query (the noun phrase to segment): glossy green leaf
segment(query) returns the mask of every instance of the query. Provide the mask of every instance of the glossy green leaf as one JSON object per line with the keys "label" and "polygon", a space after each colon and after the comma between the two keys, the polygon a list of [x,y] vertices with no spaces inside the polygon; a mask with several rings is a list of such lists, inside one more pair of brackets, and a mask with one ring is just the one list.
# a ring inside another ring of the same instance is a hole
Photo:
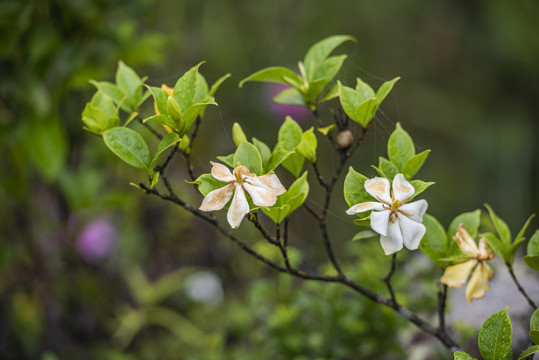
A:
{"label": "glossy green leaf", "polygon": [[414,199],[428,188],[436,183],[434,182],[424,182],[420,180],[413,180],[409,183],[414,187],[415,191],[414,195],[410,198],[410,201]]}
{"label": "glossy green leaf", "polygon": [[217,106],[218,104],[214,102],[214,98],[209,98],[206,102],[194,104],[187,109],[183,115],[184,127],[184,131],[187,132],[190,128],[193,123],[199,115],[201,115],[208,105],[213,105]]}
{"label": "glossy green leaf", "polygon": [[444,227],[440,224],[438,220],[429,214],[425,214],[422,222],[426,229],[426,233],[420,243],[420,247],[421,251],[436,263],[440,267],[444,267],[444,262],[439,260],[440,259],[446,256],[446,252],[448,244],[447,237]]}
{"label": "glossy green leaf", "polygon": [[326,102],[335,98],[339,97],[339,84],[334,84],[324,93],[320,100],[320,103]]}
{"label": "glossy green leaf", "polygon": [[144,123],[149,122],[153,122],[165,125],[176,131],[178,131],[178,127],[176,123],[168,116],[164,115],[154,115],[143,120]]}
{"label": "glossy green leaf", "polygon": [[370,226],[370,214],[369,216],[354,220],[354,224],[358,225],[359,226]]}
{"label": "glossy green leaf", "polygon": [[262,175],[263,169],[262,159],[260,154],[257,148],[253,144],[246,142],[242,142],[238,147],[235,153],[234,158],[234,167],[241,165],[245,166],[253,173],[258,175]]}
{"label": "glossy green leaf", "polygon": [[539,255],[528,255],[523,258],[523,259],[526,265],[532,269],[538,272],[539,272]]}
{"label": "glossy green leaf", "polygon": [[305,157],[314,163],[316,160],[317,139],[314,133],[314,128],[312,127],[306,131],[302,135],[302,137],[297,149],[301,155]]}
{"label": "glossy green leaf", "polygon": [[307,172],[304,172],[302,176],[295,180],[294,182],[285,193],[279,196],[275,205],[269,208],[262,208],[263,212],[277,224],[281,222],[303,204],[309,192],[309,185],[307,179]]}
{"label": "glossy green leaf", "polygon": [[527,255],[539,255],[539,230],[536,230],[536,231],[528,243],[527,248]]}
{"label": "glossy green leaf", "polygon": [[302,138],[303,132],[300,126],[289,116],[287,116],[284,122],[281,126],[278,133],[278,142],[283,149],[290,151],[295,150],[300,143]]}
{"label": "glossy green leaf", "polygon": [[358,107],[368,99],[364,99],[353,89],[342,84],[342,83],[338,82],[339,90],[339,97],[341,105],[346,114],[354,121],[359,122],[355,119],[356,115],[355,112]]}
{"label": "glossy green leaf", "polygon": [[198,72],[197,73],[197,77],[195,94],[193,99],[193,103],[197,103],[206,101],[208,99],[209,95],[208,93],[209,91],[207,82],[204,76]]}
{"label": "glossy green leaf", "polygon": [[117,115],[118,113],[117,109],[111,97],[106,94],[102,91],[98,90],[93,96],[91,100],[91,104],[96,107],[102,110],[108,117]]}
{"label": "glossy green leaf", "polygon": [[300,154],[296,152],[293,152],[287,156],[286,157],[281,163],[281,164],[297,178],[301,172],[305,161],[305,157],[304,157]]}
{"label": "glossy green leaf", "polygon": [[477,360],[477,359],[464,352],[460,351],[456,351],[454,354],[454,360]]}
{"label": "glossy green leaf", "polygon": [[306,107],[305,101],[301,93],[296,89],[291,87],[283,90],[272,99],[276,103],[287,105],[293,105]]}
{"label": "glossy green leaf", "polygon": [[189,107],[194,104],[194,100],[197,88],[198,74],[198,68],[205,62],[200,62],[187,71],[184,75],[178,79],[174,87],[174,97],[183,112],[186,112]]}
{"label": "glossy green leaf", "polygon": [[353,238],[352,237],[352,241],[356,241],[371,238],[380,236],[379,235],[379,234],[371,230],[364,230],[355,234]]}
{"label": "glossy green leaf", "polygon": [[272,153],[269,147],[263,142],[253,137],[251,142],[255,145],[259,152],[261,156],[265,173],[269,172],[274,169],[268,170],[268,164],[270,159],[272,155]]}
{"label": "glossy green leaf", "polygon": [[344,196],[345,200],[349,207],[363,202],[370,201],[376,201],[373,197],[366,192],[364,185],[368,178],[361,174],[356,172],[351,166],[347,175],[344,182]]}
{"label": "glossy green leaf", "polygon": [[226,185],[227,184],[216,179],[210,174],[204,174],[200,176],[193,182],[191,183],[199,185],[198,186],[199,191],[205,196],[210,192]]}
{"label": "glossy green leaf", "polygon": [[331,135],[337,128],[338,127],[334,124],[328,126],[326,127],[316,129],[321,133],[327,136],[327,135]]}
{"label": "glossy green leaf", "polygon": [[485,206],[488,210],[490,217],[501,240],[508,246],[511,244],[511,235],[510,230],[506,223],[498,217],[494,211],[488,204],[484,204]]}
{"label": "glossy green leaf", "polygon": [[100,135],[102,131],[107,129],[108,121],[108,117],[106,113],[101,109],[95,106],[90,103],[87,103],[83,111],[82,116],[82,120],[84,124],[88,129],[88,131],[92,132],[96,134]]}
{"label": "glossy green leaf", "polygon": [[481,211],[479,209],[472,212],[468,212],[458,215],[450,224],[447,234],[448,239],[450,239],[449,243],[448,254],[452,255],[455,254],[460,254],[462,253],[456,241],[453,240],[453,238],[456,234],[458,232],[459,224],[462,223],[467,231],[473,239],[476,239],[479,226],[480,220]]}
{"label": "glossy green leaf", "polygon": [[308,75],[308,80],[314,79],[313,74],[317,67],[322,61],[326,59],[329,54],[337,47],[343,43],[347,41],[357,41],[354,37],[346,35],[334,35],[319,41],[309,48],[307,52],[303,62],[305,66],[307,75]]}
{"label": "glossy green leaf", "polygon": [[121,61],[119,61],[115,79],[117,85],[120,90],[129,98],[137,98],[137,92],[139,91],[142,81],[136,72],[131,68]]}
{"label": "glossy green leaf", "polygon": [[223,82],[231,76],[231,74],[225,74],[225,75],[219,78],[211,87],[209,91],[208,96],[214,96],[219,87],[221,86]]}
{"label": "glossy green leaf", "polygon": [[265,82],[271,82],[282,83],[294,86],[302,85],[302,81],[300,77],[290,69],[283,67],[270,67],[261,70],[247,77],[240,81],[239,85],[240,89],[244,83],[252,81]]}
{"label": "glossy green leaf", "polygon": [[504,359],[509,351],[511,350],[512,330],[511,322],[507,313],[507,307],[489,316],[480,329],[478,341],[479,345],[479,349],[481,354],[485,360],[497,360]]}
{"label": "glossy green leaf", "polygon": [[262,210],[273,222],[277,224],[281,223],[284,219],[288,217],[290,213],[290,206],[286,204],[282,205],[277,205],[277,204],[269,208],[262,208]]}
{"label": "glossy green leaf", "polygon": [[487,233],[481,234],[481,237],[484,237],[489,245],[495,253],[498,256],[505,261],[507,261],[505,257],[505,254],[507,247],[501,240],[492,233],[488,232],[490,233]]}
{"label": "glossy green leaf", "polygon": [[242,129],[240,124],[236,122],[235,122],[232,127],[232,131],[233,141],[236,147],[238,147],[241,143],[245,141],[246,142],[248,141],[246,136]]}
{"label": "glossy green leaf", "polygon": [[294,151],[288,151],[281,148],[278,148],[274,150],[274,151],[271,155],[266,165],[265,166],[265,172],[267,173],[272,171],[284,161],[291,155],[294,154]]}
{"label": "glossy green leaf", "polygon": [[166,91],[165,91],[160,88],[151,86],[147,86],[147,87],[150,91],[153,97],[155,103],[160,114],[166,115],[168,114],[167,101],[167,100],[169,96]]}
{"label": "glossy green leaf", "polygon": [[[398,168],[392,163],[387,159],[383,157],[379,157],[379,168],[391,182],[393,179],[399,172]],[[416,195],[418,190],[414,185],[414,188],[416,188]]]}
{"label": "glossy green leaf", "polygon": [[424,163],[430,152],[430,150],[426,150],[409,158],[406,162],[402,170],[402,174],[404,175],[407,180],[411,179],[420,169]]}
{"label": "glossy green leaf", "polygon": [[174,132],[171,132],[166,135],[159,143],[153,158],[150,168],[153,169],[157,164],[160,158],[166,150],[172,146],[176,145],[179,141],[180,143],[180,138],[178,134]]}
{"label": "glossy green leaf", "polygon": [[365,128],[370,122],[373,118],[374,114],[376,110],[376,99],[368,99],[360,104],[354,111],[354,115],[351,119],[360,124]]}
{"label": "glossy green leaf", "polygon": [[358,94],[363,101],[377,97],[372,87],[362,80],[361,78],[357,77],[356,80],[356,87],[355,89]]}
{"label": "glossy green leaf", "polygon": [[[335,76],[339,71],[344,61],[347,57],[347,55],[341,55],[337,56],[333,56],[328,58],[318,65],[315,69],[311,80],[322,79],[323,81],[323,86],[322,91],[328,83],[332,81]],[[317,92],[318,96],[321,92]]]}
{"label": "glossy green leaf", "polygon": [[182,117],[182,110],[177,102],[172,96],[168,96],[166,103],[167,108],[167,112],[166,112],[174,121],[174,122],[178,123],[180,128],[183,126]]}
{"label": "glossy green leaf", "polygon": [[130,113],[134,110],[132,106],[130,106],[124,101],[128,96],[122,92],[119,87],[114,84],[109,82],[103,81],[97,82],[99,81],[90,80],[90,83],[94,85],[98,90],[100,90],[110,97],[116,105],[120,105],[123,110]]}
{"label": "glossy green leaf", "polygon": [[392,89],[395,84],[400,78],[401,77],[397,77],[389,81],[383,83],[377,91],[376,94],[377,105],[379,106],[387,96]]}
{"label": "glossy green leaf", "polygon": [[234,153],[226,156],[217,156],[217,160],[218,159],[225,164],[232,168],[234,168],[234,158],[235,154]]}
{"label": "glossy green leaf", "polygon": [[529,334],[531,339],[537,344],[539,344],[539,309],[535,309],[530,319],[530,330]]}
{"label": "glossy green leaf", "polygon": [[407,132],[403,129],[400,123],[396,123],[396,128],[390,136],[388,142],[387,147],[389,159],[392,163],[396,165],[399,170],[402,170],[409,158],[413,157],[415,154],[415,149],[414,144],[411,138]]}
{"label": "glossy green leaf", "polygon": [[532,355],[539,352],[539,345],[533,345],[525,350],[519,355],[518,360],[523,360]]}
{"label": "glossy green leaf", "polygon": [[114,127],[103,132],[103,139],[105,143],[110,150],[128,164],[139,169],[149,171],[150,163],[150,153],[147,144],[140,134],[128,128],[122,127]]}

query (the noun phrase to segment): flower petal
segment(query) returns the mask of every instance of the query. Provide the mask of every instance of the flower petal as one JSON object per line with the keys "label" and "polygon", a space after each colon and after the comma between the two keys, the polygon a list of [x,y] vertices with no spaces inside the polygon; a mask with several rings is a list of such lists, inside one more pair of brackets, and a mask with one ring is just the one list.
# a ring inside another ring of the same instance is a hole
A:
{"label": "flower petal", "polygon": [[249,204],[246,198],[245,194],[241,185],[237,184],[236,183],[235,188],[234,196],[228,211],[227,214],[227,219],[231,227],[234,229],[238,228],[241,222],[247,213],[249,213]]}
{"label": "flower petal", "polygon": [[222,209],[231,198],[234,192],[234,185],[232,184],[227,185],[212,191],[207,194],[199,208],[202,211],[214,211]]}
{"label": "flower petal", "polygon": [[371,220],[370,224],[372,229],[382,236],[386,236],[388,231],[388,227],[390,212],[389,210],[386,210],[378,212],[376,211],[371,213],[370,218]]}
{"label": "flower petal", "polygon": [[477,263],[476,259],[472,259],[455,265],[448,266],[440,280],[444,284],[448,286],[458,288],[465,284],[472,270]]}
{"label": "flower petal", "polygon": [[259,176],[257,179],[265,185],[273,189],[274,190],[276,195],[278,196],[286,192],[286,190],[279,180],[277,176],[274,174],[265,174],[267,175]]}
{"label": "flower petal", "polygon": [[370,210],[382,211],[386,210],[383,207],[382,203],[374,202],[363,202],[365,203],[360,203],[353,206],[349,208],[346,212],[348,215],[352,215],[357,213],[364,212]]}
{"label": "flower petal", "polygon": [[220,181],[225,182],[231,182],[236,180],[234,176],[228,168],[224,165],[214,162],[209,162],[212,164],[212,168],[211,173],[214,178]]}
{"label": "flower petal", "polygon": [[468,233],[464,227],[463,224],[459,224],[459,228],[457,234],[453,238],[458,244],[463,253],[471,257],[478,257],[479,253],[478,247],[473,239]]}
{"label": "flower petal", "polygon": [[399,211],[400,210],[411,216],[409,218],[414,221],[418,222],[422,222],[422,218],[425,213],[427,209],[428,205],[427,201],[422,199],[423,200],[420,200],[405,204],[401,206],[400,205]]}
{"label": "flower petal", "polygon": [[466,298],[469,304],[471,304],[473,299],[479,299],[483,298],[485,293],[488,289],[487,281],[490,273],[489,270],[491,271],[490,268],[486,268],[487,265],[481,262],[475,269],[466,288]]}
{"label": "flower petal", "polygon": [[481,237],[479,241],[479,245],[478,252],[480,258],[485,259],[491,259],[494,257],[493,252],[487,241],[484,237]]}
{"label": "flower petal", "polygon": [[415,192],[414,187],[406,180],[402,174],[398,174],[393,178],[392,188],[394,199],[403,202],[411,197]]}
{"label": "flower petal", "polygon": [[275,203],[277,198],[275,192],[272,188],[266,186],[261,183],[258,185],[254,185],[244,182],[243,186],[246,191],[250,194],[252,200],[255,205],[264,207],[273,206]]}
{"label": "flower petal", "polygon": [[387,229],[387,236],[380,236],[380,242],[382,247],[386,255],[390,255],[402,249],[403,245],[403,240],[400,228],[396,219],[390,219],[388,228]]}
{"label": "flower petal", "polygon": [[390,184],[388,179],[379,177],[375,177],[375,178],[367,180],[364,185],[366,191],[372,196],[382,202],[389,204],[393,203],[392,202],[390,194]]}
{"label": "flower petal", "polygon": [[399,214],[398,222],[400,227],[404,244],[409,250],[413,250],[417,249],[421,240],[425,234],[426,230],[425,226],[422,224],[414,221],[409,218],[405,215]]}

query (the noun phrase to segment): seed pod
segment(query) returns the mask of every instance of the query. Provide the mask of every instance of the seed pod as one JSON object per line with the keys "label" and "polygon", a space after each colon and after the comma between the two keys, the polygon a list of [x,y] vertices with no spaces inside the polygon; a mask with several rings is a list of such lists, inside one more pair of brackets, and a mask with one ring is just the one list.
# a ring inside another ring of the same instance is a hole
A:
{"label": "seed pod", "polygon": [[337,134],[336,139],[337,144],[340,149],[345,149],[349,147],[353,144],[354,140],[353,133],[349,130],[345,130],[341,131]]}

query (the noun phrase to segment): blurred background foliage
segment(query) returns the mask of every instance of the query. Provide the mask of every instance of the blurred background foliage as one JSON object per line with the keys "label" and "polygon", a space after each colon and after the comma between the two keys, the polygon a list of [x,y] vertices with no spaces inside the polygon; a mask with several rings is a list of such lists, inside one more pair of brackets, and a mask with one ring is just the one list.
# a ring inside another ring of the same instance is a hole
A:
{"label": "blurred background foliage", "polygon": [[[487,200],[514,230],[539,204],[539,86],[539,41],[536,17],[539,7],[536,1],[377,1],[268,0],[245,2],[237,0],[166,1],[162,0],[109,1],[105,0],[3,0],[0,4],[0,186],[0,358],[7,359],[315,359],[353,359],[358,353],[370,358],[404,358],[403,346],[426,341],[401,319],[338,286],[301,282],[270,272],[218,237],[211,228],[170,205],[143,195],[127,183],[142,180],[139,173],[116,160],[98,138],[82,131],[80,113],[93,92],[88,79],[110,80],[120,59],[148,77],[150,85],[171,84],[199,60],[207,60],[201,71],[211,82],[229,71],[232,75],[217,93],[218,109],[209,109],[191,158],[198,173],[209,171],[208,161],[232,151],[230,125],[238,120],[247,134],[272,144],[287,109],[270,104],[275,88],[261,84],[247,84],[241,91],[236,85],[242,78],[268,65],[294,66],[312,43],[332,34],[349,34],[358,38],[358,45],[345,44],[340,51],[349,53],[339,80],[351,86],[358,75],[375,87],[396,76],[402,77],[378,116],[362,146],[350,163],[359,171],[374,176],[369,166],[385,153],[385,143],[396,122],[400,121],[420,148],[433,150],[420,178],[438,183],[426,193],[430,212],[446,225],[458,213],[479,208]],[[345,201],[337,194],[330,223],[338,250],[353,274],[370,288],[385,291],[380,280],[390,264],[375,241],[349,242],[357,228],[344,215]],[[411,279],[435,279],[440,276],[422,254],[412,254],[395,281],[403,302],[423,312],[434,309],[435,281],[420,283]],[[317,233],[308,224],[302,209],[291,225],[293,245],[301,250],[307,267],[325,263]],[[181,185],[186,176],[180,162],[173,164],[174,177],[194,203],[200,200],[188,185]],[[296,109],[293,116],[306,124],[313,119]],[[246,224],[238,232],[253,239],[256,233]],[[331,171],[331,159],[322,158],[323,169]],[[312,205],[317,206],[316,185],[312,185]],[[431,343],[430,356],[443,351]],[[322,115],[331,118],[328,107]]]}

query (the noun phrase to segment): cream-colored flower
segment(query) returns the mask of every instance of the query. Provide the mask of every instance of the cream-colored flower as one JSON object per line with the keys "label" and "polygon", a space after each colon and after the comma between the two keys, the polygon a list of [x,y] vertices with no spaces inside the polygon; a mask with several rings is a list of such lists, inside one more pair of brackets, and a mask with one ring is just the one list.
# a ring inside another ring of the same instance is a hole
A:
{"label": "cream-colored flower", "polygon": [[249,204],[246,197],[245,191],[249,194],[253,202],[256,206],[267,207],[274,205],[279,195],[283,194],[286,190],[281,183],[275,174],[267,174],[262,176],[258,176],[250,172],[246,166],[239,166],[234,169],[232,174],[225,165],[217,163],[211,162],[212,166],[211,175],[218,180],[229,184],[208,193],[204,199],[199,209],[203,211],[215,211],[221,209],[232,199],[227,215],[227,219],[230,225],[234,229],[238,227],[245,216],[250,210]]}
{"label": "cream-colored flower", "polygon": [[457,233],[453,238],[458,244],[463,253],[467,256],[464,262],[453,265],[447,267],[440,281],[447,286],[458,288],[465,284],[471,272],[473,272],[466,288],[466,299],[470,305],[473,299],[481,299],[489,288],[487,281],[493,277],[493,271],[486,261],[492,259],[495,255],[484,237],[480,238],[478,246],[461,223]]}
{"label": "cream-colored flower", "polygon": [[[174,89],[169,87],[165,84],[162,84],[161,86],[161,90],[165,91],[169,96],[173,96],[174,92]],[[154,106],[155,114],[158,115],[160,114],[156,102],[154,102]],[[162,125],[168,133],[172,132],[172,129],[168,126],[164,124]]]}
{"label": "cream-colored flower", "polygon": [[420,242],[426,231],[425,227],[421,222],[428,205],[425,200],[420,200],[408,203],[407,202],[415,193],[414,187],[406,180],[402,174],[398,174],[394,177],[390,196],[390,184],[388,179],[379,177],[367,180],[364,185],[366,191],[380,202],[367,202],[356,204],[346,211],[350,215],[370,210],[374,210],[370,216],[370,224],[372,229],[376,232],[381,235],[380,240],[381,245],[386,255],[392,254],[402,249],[403,243],[409,250],[414,250],[418,248]]}

